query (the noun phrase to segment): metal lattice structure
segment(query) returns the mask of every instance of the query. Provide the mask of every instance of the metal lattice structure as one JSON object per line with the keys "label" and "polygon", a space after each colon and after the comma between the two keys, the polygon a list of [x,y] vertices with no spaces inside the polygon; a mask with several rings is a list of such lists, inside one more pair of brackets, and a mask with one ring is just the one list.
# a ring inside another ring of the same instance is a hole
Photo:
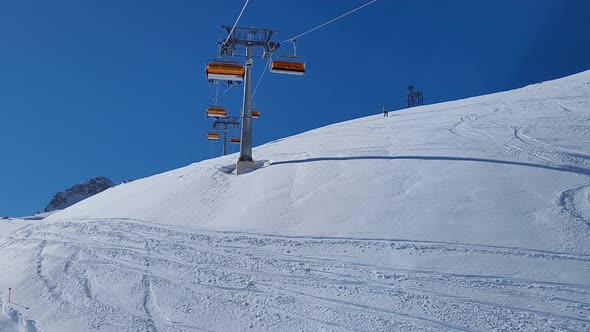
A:
{"label": "metal lattice structure", "polygon": [[414,107],[423,105],[423,93],[420,91],[415,91],[415,87],[413,85],[409,85],[408,88],[409,92],[407,95],[407,99],[406,108]]}
{"label": "metal lattice structure", "polygon": [[219,118],[214,121],[211,127],[215,130],[223,129],[223,155],[227,155],[228,132],[228,128],[238,128],[240,124],[239,117],[226,117],[222,118]]}

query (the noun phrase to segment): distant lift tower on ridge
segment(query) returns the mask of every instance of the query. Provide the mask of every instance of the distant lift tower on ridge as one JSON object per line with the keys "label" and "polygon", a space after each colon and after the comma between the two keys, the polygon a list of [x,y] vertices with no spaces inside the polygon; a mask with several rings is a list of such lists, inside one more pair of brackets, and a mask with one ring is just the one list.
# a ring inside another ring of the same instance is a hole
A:
{"label": "distant lift tower on ridge", "polygon": [[423,105],[423,95],[421,91],[415,91],[415,89],[414,85],[409,85],[408,88],[409,92],[407,95],[407,101],[406,108],[409,108]]}

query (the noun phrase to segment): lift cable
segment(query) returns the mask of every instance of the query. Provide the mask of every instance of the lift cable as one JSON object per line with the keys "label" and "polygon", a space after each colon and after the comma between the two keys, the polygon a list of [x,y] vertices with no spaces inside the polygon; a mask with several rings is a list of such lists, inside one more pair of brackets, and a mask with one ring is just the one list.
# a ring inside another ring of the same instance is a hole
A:
{"label": "lift cable", "polygon": [[244,5],[237,18],[232,28],[223,44],[226,44],[231,36],[241,17],[246,7],[249,2],[249,0],[246,0]]}
{"label": "lift cable", "polygon": [[325,26],[348,15],[365,7],[377,1],[378,0],[372,0],[348,12],[337,17],[318,26],[298,35],[283,41],[282,43],[294,40],[305,35]]}
{"label": "lift cable", "polygon": [[229,87],[223,91],[224,94],[228,92],[229,90],[235,86],[235,84],[231,84],[230,86],[229,84]]}
{"label": "lift cable", "polygon": [[[312,32],[329,24],[334,22],[359,10],[377,1],[378,0],[372,0],[360,6],[337,17],[298,35],[285,40],[281,43],[290,42],[294,42],[296,39]],[[252,94],[252,97],[254,97],[261,82],[265,74],[268,69],[269,65],[272,60],[272,54],[268,60],[266,64],[265,68],[260,77],[258,81]],[[233,31],[245,8],[249,1],[247,0],[243,7],[241,12],[225,42],[229,39]],[[228,88],[224,93],[228,91]]]}
{"label": "lift cable", "polygon": [[[281,43],[283,43],[291,41],[292,42],[298,38],[310,33],[337,20],[342,18],[367,6],[377,1],[378,0],[372,0],[346,13],[339,16],[320,25],[316,27],[298,35],[285,40]],[[252,95],[253,96],[255,95],[264,75],[268,69],[270,62],[272,59],[272,54],[268,60],[264,70],[259,79]]]}
{"label": "lift cable", "polygon": [[259,86],[264,76],[264,75],[268,69],[270,63],[272,59],[272,55],[270,55],[268,60],[260,77],[252,94],[252,97],[254,97]]}

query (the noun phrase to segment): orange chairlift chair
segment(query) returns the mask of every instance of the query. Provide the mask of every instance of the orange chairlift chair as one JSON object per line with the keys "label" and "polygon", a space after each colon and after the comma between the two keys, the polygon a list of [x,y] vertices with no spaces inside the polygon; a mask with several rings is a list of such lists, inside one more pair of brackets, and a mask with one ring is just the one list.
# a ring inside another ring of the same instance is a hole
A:
{"label": "orange chairlift chair", "polygon": [[220,133],[216,132],[209,132],[207,135],[207,139],[210,140],[220,140]]}
{"label": "orange chairlift chair", "polygon": [[245,69],[243,65],[239,63],[234,61],[224,60],[213,60],[208,63],[206,67],[206,74],[208,80],[214,80],[237,81],[243,81],[245,73]]}
{"label": "orange chairlift chair", "polygon": [[227,116],[227,111],[224,107],[216,106],[209,106],[207,109],[207,117],[212,118],[223,118]]}
{"label": "orange chairlift chair", "polygon": [[274,73],[278,73],[296,75],[305,75],[305,64],[303,60],[296,55],[296,49],[295,40],[290,40],[293,44],[293,49],[294,51],[292,55],[282,55],[277,58],[272,60],[269,66],[270,71]]}

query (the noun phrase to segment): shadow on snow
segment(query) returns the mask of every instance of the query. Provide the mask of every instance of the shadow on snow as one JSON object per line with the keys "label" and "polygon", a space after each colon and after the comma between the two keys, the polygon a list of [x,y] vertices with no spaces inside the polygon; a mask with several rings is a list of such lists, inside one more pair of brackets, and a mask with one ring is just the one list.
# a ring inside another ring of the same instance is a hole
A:
{"label": "shadow on snow", "polygon": [[557,166],[544,165],[525,162],[511,161],[491,159],[463,157],[439,156],[354,156],[350,157],[322,157],[272,162],[269,166],[288,164],[295,164],[328,161],[368,160],[412,160],[435,161],[450,161],[471,162],[490,163],[497,164],[521,166],[565,172],[580,174],[585,175],[590,175],[590,169],[567,165]]}

